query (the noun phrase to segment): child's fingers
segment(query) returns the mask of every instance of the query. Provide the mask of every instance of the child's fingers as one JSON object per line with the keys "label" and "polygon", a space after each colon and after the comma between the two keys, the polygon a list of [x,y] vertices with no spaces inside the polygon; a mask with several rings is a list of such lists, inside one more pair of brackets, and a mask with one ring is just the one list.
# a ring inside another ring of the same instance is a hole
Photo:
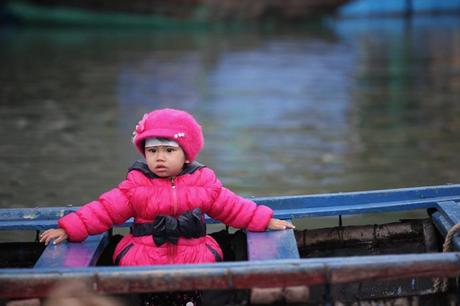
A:
{"label": "child's fingers", "polygon": [[60,236],[53,241],[53,244],[57,244],[62,242],[67,238],[63,235]]}
{"label": "child's fingers", "polygon": [[49,237],[49,239],[48,239],[46,244],[52,243],[53,244],[57,244],[59,239],[59,237],[57,236],[51,236],[53,237]]}
{"label": "child's fingers", "polygon": [[294,229],[295,227],[294,225],[287,221],[274,218],[272,218],[269,223],[268,228],[274,230],[279,230]]}
{"label": "child's fingers", "polygon": [[42,242],[46,242],[46,241],[48,237],[48,233],[45,232],[41,234],[40,237],[39,241]]}
{"label": "child's fingers", "polygon": [[45,237],[42,239],[42,243],[43,242],[46,244],[44,245],[48,245],[50,240],[51,240],[51,238],[47,236],[48,237]]}
{"label": "child's fingers", "polygon": [[277,228],[280,229],[286,229],[286,222],[281,220],[280,219],[277,223]]}
{"label": "child's fingers", "polygon": [[60,237],[58,238],[57,238],[53,240],[52,239],[52,244],[55,244],[53,245],[58,244],[63,240],[60,238]]}
{"label": "child's fingers", "polygon": [[66,237],[62,237],[64,236],[54,230],[50,229],[42,233],[39,240],[40,242],[44,242],[46,246],[47,245],[51,242],[56,243],[62,242]]}
{"label": "child's fingers", "polygon": [[46,230],[40,234],[40,241],[42,241],[46,239],[52,232],[52,231],[53,230],[49,229],[47,230]]}
{"label": "child's fingers", "polygon": [[287,229],[292,229],[296,227],[292,224],[288,222],[283,220],[279,220],[279,221],[277,228],[280,229],[284,230]]}

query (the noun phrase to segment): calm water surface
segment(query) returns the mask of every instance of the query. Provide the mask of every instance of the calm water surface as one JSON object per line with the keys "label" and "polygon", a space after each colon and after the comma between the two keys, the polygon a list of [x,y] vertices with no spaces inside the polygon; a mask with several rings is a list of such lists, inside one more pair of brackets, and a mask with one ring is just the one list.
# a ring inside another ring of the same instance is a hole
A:
{"label": "calm water surface", "polygon": [[245,196],[288,195],[433,185],[460,182],[459,152],[460,146],[460,17],[425,18],[406,21],[398,19],[338,21],[315,29],[298,27],[290,29],[192,32],[157,32],[142,30],[119,31],[78,29],[32,28],[2,29],[0,36],[0,207],[15,207],[77,205],[90,201],[122,180],[127,169],[138,156],[131,144],[131,133],[137,121],[145,112],[162,107],[182,108],[194,113],[204,127],[206,146],[198,160],[215,169],[225,185]]}

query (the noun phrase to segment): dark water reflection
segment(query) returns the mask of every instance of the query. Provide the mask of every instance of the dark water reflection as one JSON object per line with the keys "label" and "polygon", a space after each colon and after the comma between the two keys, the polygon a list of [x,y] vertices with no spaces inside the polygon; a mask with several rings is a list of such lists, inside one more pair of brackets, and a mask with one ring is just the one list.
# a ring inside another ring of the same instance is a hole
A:
{"label": "dark water reflection", "polygon": [[415,19],[408,23],[398,19],[341,21],[319,29],[296,29],[192,32],[111,31],[107,30],[93,31],[73,29],[5,29],[0,32],[0,207],[52,206],[82,203],[91,200],[120,181],[137,155],[130,143],[131,130],[143,113],[158,107],[177,107],[193,112],[205,127],[206,147],[199,160],[213,167],[227,186],[246,196],[299,194],[417,186],[459,182],[460,172],[458,165],[460,112],[460,17],[438,17],[433,19]]}

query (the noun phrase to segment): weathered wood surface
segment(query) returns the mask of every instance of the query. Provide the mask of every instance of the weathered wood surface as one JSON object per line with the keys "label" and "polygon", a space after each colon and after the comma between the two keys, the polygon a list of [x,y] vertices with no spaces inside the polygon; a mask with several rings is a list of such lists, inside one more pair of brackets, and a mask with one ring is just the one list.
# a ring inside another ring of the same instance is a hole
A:
{"label": "weathered wood surface", "polygon": [[103,234],[91,236],[83,242],[66,242],[54,245],[56,244],[49,243],[39,258],[34,267],[35,269],[44,268],[71,268],[94,266],[108,243],[108,233],[103,233]]}
{"label": "weathered wood surface", "polygon": [[296,239],[301,256],[305,258],[318,257],[347,256],[368,255],[401,254],[433,252],[440,252],[439,243],[433,224],[430,219],[414,219],[391,223],[370,225],[342,226],[299,231],[295,231]]}
{"label": "weathered wood surface", "polygon": [[[256,198],[252,199],[257,203],[267,205],[274,209],[274,216],[281,219],[291,219],[309,216],[326,216],[397,211],[431,208],[438,208],[440,203],[451,201],[460,201],[460,185],[444,185],[438,186],[370,191],[328,194]],[[57,219],[70,211],[80,208],[68,206],[63,207],[0,209],[0,230],[23,229],[35,229],[40,230],[55,227]],[[131,219],[121,226],[130,226],[133,220]],[[208,223],[215,223],[216,221],[206,217]]]}
{"label": "weathered wood surface", "polygon": [[[295,232],[300,253],[302,258],[318,258],[333,257],[362,256],[392,254],[419,254],[427,252],[439,252],[440,246],[437,235],[430,219],[411,219],[393,223],[370,225],[342,226],[299,231]],[[416,277],[409,277],[391,280],[385,279],[372,279],[361,282],[354,282],[343,284],[335,284],[330,286],[329,290],[325,290],[324,286],[316,286],[310,289],[309,302],[313,303],[322,304],[325,294],[329,294],[332,299],[344,302],[348,305],[358,300],[410,296],[417,296],[424,295],[432,291],[433,283],[432,278]]]}
{"label": "weathered wood surface", "polygon": [[[14,208],[0,209],[0,230],[44,230],[57,227],[57,220],[63,216],[80,208],[79,206],[68,206],[64,207],[46,207],[24,208]],[[129,227],[133,222],[132,217],[120,226],[125,227]]]}
{"label": "weathered wood surface", "polygon": [[93,267],[81,269],[0,269],[0,296],[14,298],[39,297],[45,296],[50,289],[59,282],[72,279],[84,281],[97,292],[106,293],[126,293],[172,291],[197,289],[252,288],[257,287],[262,288],[317,285],[324,284],[339,284],[380,279],[394,279],[414,277],[456,277],[460,275],[460,253],[430,253],[428,254],[372,256],[285,260],[276,260],[245,262],[234,262],[214,264],[192,265],[145,266],[139,267]]}
{"label": "weathered wood surface", "polygon": [[382,224],[368,225],[342,226],[333,227],[299,231],[296,231],[297,241],[299,247],[312,246],[319,244],[335,244],[343,242],[375,242],[386,241],[400,237],[412,237],[419,236],[422,232],[422,221],[417,220],[407,221]]}

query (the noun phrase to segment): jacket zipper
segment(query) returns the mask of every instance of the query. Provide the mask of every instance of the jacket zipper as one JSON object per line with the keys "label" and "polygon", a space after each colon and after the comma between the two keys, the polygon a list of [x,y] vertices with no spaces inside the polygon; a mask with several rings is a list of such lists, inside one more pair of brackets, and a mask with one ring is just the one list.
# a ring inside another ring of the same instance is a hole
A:
{"label": "jacket zipper", "polygon": [[[172,216],[174,216],[175,217],[177,213],[177,194],[176,187],[175,178],[173,175],[170,179],[171,186],[173,199],[173,211]],[[169,258],[170,263],[174,263],[174,259],[176,251],[176,245],[173,244],[168,248]]]}
{"label": "jacket zipper", "polygon": [[176,190],[175,177],[171,177],[170,179],[172,191],[173,199],[173,216],[176,216],[177,210],[177,195]]}

